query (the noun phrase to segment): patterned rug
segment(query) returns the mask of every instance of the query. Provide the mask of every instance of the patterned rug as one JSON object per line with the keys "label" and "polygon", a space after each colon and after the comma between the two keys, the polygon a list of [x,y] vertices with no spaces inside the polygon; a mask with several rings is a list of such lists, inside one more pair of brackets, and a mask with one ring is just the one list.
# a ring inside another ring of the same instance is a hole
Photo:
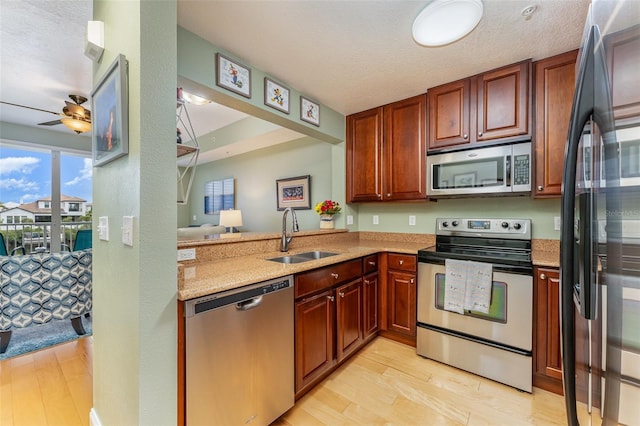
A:
{"label": "patterned rug", "polygon": [[24,328],[14,329],[12,335],[9,345],[5,353],[0,355],[0,360],[35,351],[64,342],[91,335],[92,333],[92,318],[82,317],[82,322],[87,333],[84,335],[80,336],[75,332],[69,319],[63,320],[55,320],[43,325],[37,325]]}

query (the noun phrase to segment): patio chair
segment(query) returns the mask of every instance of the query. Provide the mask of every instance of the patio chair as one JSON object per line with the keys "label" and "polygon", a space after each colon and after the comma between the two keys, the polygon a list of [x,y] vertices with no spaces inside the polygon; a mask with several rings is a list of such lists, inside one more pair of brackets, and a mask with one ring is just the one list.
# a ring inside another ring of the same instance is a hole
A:
{"label": "patio chair", "polygon": [[12,249],[10,254],[8,253],[7,248],[5,241],[4,236],[1,232],[0,235],[0,256],[5,256],[17,254],[15,253],[20,251],[23,256],[26,252],[24,247],[22,246],[18,246],[13,249]]}
{"label": "patio chair", "polygon": [[83,250],[85,249],[92,248],[92,229],[84,229],[82,230],[78,230],[75,239],[73,246],[73,251]]}

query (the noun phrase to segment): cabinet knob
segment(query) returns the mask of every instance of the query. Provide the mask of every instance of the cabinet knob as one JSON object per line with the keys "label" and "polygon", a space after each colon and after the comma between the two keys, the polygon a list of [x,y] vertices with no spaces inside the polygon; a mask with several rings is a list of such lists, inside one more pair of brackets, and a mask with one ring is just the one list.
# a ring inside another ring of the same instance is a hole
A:
{"label": "cabinet knob", "polygon": [[537,189],[539,191],[543,191],[544,189],[544,187],[542,186],[538,186]]}
{"label": "cabinet knob", "polygon": [[480,138],[483,134],[483,133],[481,130],[479,133],[478,131],[478,135]]}
{"label": "cabinet knob", "polygon": [[345,297],[345,293],[341,292],[340,291],[339,295],[342,299],[343,298]]}
{"label": "cabinet knob", "polygon": [[376,266],[376,262],[372,261],[370,261],[367,263],[371,266]]}
{"label": "cabinet knob", "polygon": [[541,273],[539,277],[542,280],[546,280],[547,278],[546,274],[542,273]]}
{"label": "cabinet knob", "polygon": [[331,275],[334,279],[338,279],[339,275],[338,273],[331,273]]}
{"label": "cabinet knob", "polygon": [[391,197],[391,193],[387,193],[387,197]]}
{"label": "cabinet knob", "polygon": [[335,300],[334,296],[327,296],[327,299],[331,302],[333,302]]}
{"label": "cabinet knob", "polygon": [[403,259],[399,260],[399,265],[403,265],[403,260],[401,260]]}
{"label": "cabinet knob", "polygon": [[381,199],[382,197],[382,195],[381,194],[377,194],[377,198]]}
{"label": "cabinet knob", "polygon": [[367,286],[368,285],[370,284],[370,281],[365,279],[364,282]]}
{"label": "cabinet knob", "polygon": [[468,139],[468,134],[464,134],[463,137],[464,139]]}
{"label": "cabinet knob", "polygon": [[411,280],[410,278],[410,284],[414,284],[415,279],[414,281],[413,277]]}

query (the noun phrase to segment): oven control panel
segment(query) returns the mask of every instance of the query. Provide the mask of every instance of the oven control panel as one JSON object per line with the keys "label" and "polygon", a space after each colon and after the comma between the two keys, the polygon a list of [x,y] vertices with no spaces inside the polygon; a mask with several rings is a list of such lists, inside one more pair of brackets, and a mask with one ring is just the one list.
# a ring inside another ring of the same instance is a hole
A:
{"label": "oven control panel", "polygon": [[502,238],[527,239],[531,238],[531,219],[487,219],[465,218],[438,218],[436,221],[436,235],[455,235],[476,236]]}

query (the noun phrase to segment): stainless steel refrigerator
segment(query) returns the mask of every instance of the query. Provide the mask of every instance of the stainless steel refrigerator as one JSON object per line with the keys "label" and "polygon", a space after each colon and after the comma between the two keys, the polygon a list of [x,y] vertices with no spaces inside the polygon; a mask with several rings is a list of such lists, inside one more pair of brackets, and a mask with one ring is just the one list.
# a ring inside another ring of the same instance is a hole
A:
{"label": "stainless steel refrigerator", "polygon": [[640,424],[640,0],[592,0],[578,59],[576,86],[565,157],[562,194],[561,261],[561,318],[564,391],[568,424]]}

